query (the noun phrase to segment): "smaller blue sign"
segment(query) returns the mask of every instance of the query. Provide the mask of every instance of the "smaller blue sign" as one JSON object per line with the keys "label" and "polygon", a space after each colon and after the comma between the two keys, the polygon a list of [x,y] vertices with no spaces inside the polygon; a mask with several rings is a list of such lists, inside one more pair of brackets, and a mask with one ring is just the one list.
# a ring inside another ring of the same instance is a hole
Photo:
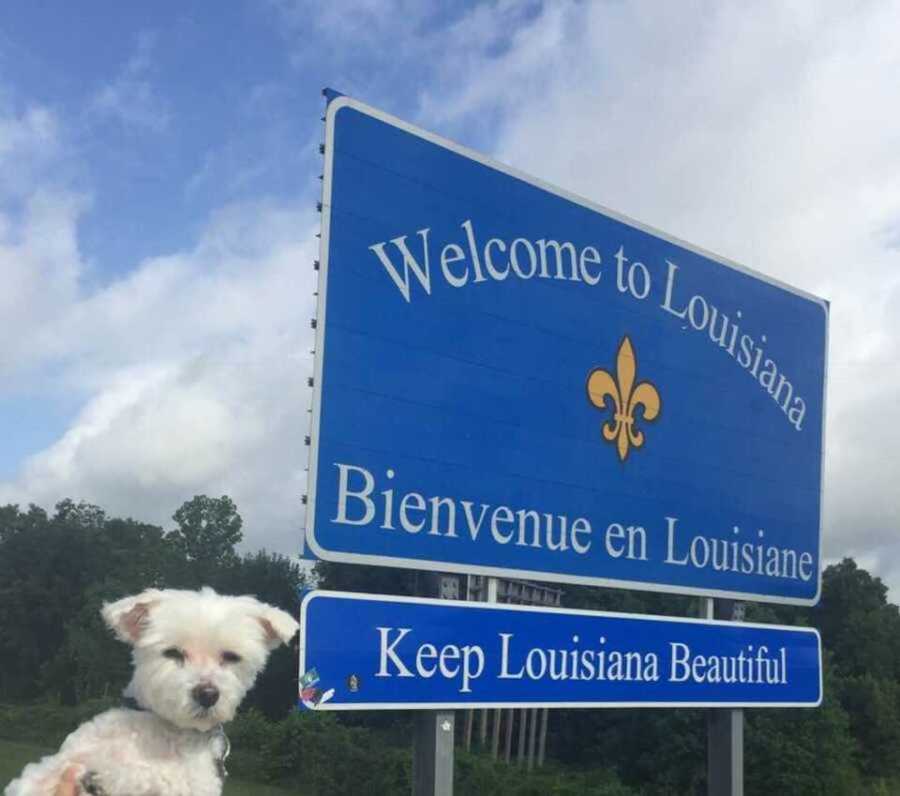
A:
{"label": "smaller blue sign", "polygon": [[303,707],[329,710],[426,709],[476,707],[813,707],[822,703],[821,640],[815,629],[642,615],[634,615],[320,591],[312,591],[304,598],[301,610],[300,703]]}

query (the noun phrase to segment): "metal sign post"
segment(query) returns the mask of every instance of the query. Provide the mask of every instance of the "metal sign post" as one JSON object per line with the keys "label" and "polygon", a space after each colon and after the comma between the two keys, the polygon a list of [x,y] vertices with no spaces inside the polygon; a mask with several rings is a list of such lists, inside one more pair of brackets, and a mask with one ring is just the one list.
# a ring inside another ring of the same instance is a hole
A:
{"label": "metal sign post", "polygon": [[708,792],[711,796],[743,796],[743,709],[709,709],[707,720],[708,743],[707,752]]}
{"label": "metal sign post", "polygon": [[412,796],[452,796],[453,792],[455,715],[453,710],[424,711],[417,714],[413,747],[412,786]]}
{"label": "metal sign post", "polygon": [[[708,793],[712,796],[743,796],[743,764],[744,760],[743,737],[743,710],[739,707],[725,709],[710,709],[707,713],[707,769]],[[711,598],[703,598],[701,616],[706,619],[732,620],[738,618],[739,611],[735,610],[739,604],[729,600],[715,600]]]}
{"label": "metal sign post", "polygon": [[[453,796],[455,726],[455,712],[451,710],[422,711],[416,718],[413,745],[412,796]],[[418,591],[424,596],[445,599],[459,599],[459,576],[421,572],[419,576],[420,587]]]}

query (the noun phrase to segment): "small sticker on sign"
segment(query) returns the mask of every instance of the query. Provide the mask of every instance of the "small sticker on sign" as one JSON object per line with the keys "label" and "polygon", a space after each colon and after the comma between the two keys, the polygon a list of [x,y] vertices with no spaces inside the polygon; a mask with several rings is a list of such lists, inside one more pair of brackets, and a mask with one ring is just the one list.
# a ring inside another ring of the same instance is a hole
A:
{"label": "small sticker on sign", "polygon": [[305,688],[316,685],[319,681],[319,676],[316,669],[314,668],[304,673],[300,678],[300,685],[301,691]]}
{"label": "small sticker on sign", "polygon": [[314,710],[331,699],[334,694],[334,689],[330,689],[324,692],[320,689],[314,687],[310,687],[301,691],[301,701],[304,707],[311,710]]}
{"label": "small sticker on sign", "polygon": [[319,691],[320,690],[312,686],[303,689],[300,693],[301,700],[305,702],[309,702],[313,703],[316,701]]}
{"label": "small sticker on sign", "polygon": [[317,670],[313,668],[301,675],[299,679],[299,694],[301,704],[307,709],[313,710],[322,704],[329,701],[332,697],[334,693],[334,688],[323,692],[320,688],[316,687],[320,680]]}

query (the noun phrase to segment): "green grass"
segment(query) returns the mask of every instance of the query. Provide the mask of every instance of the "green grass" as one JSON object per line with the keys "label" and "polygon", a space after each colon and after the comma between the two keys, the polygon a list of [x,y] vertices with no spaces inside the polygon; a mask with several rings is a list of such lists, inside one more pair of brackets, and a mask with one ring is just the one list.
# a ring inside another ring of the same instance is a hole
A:
{"label": "green grass", "polygon": [[[5,740],[0,740],[0,791],[13,779],[18,776],[27,763],[36,761],[52,751],[41,747],[28,744],[23,744]],[[272,786],[239,780],[229,777],[224,790],[224,796],[298,796],[298,792]]]}
{"label": "green grass", "polygon": [[19,775],[27,763],[35,762],[51,751],[46,749],[32,745],[18,743],[4,740],[0,740],[0,789],[4,788],[10,781]]}

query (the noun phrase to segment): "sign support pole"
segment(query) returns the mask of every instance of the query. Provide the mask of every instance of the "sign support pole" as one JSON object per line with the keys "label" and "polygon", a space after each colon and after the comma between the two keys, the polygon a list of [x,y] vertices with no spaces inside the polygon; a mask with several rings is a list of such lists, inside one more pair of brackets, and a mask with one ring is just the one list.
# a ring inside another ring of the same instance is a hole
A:
{"label": "sign support pole", "polygon": [[[712,708],[707,711],[707,767],[708,795],[713,796],[743,796],[743,769],[744,747],[743,740],[743,710],[732,708]],[[702,598],[701,617],[707,619],[734,619],[734,600],[716,600],[712,598]]]}
{"label": "sign support pole", "polygon": [[513,729],[515,717],[515,710],[510,708],[503,711],[506,717],[505,740],[505,753],[504,757],[506,765],[510,765],[511,760]]}
{"label": "sign support pole", "polygon": [[[412,796],[453,796],[455,728],[455,710],[430,710],[416,712],[413,746],[412,777]],[[459,597],[459,582],[458,577],[422,572],[419,575],[422,596],[436,596],[442,598]]]}
{"label": "sign support pole", "polygon": [[412,796],[453,796],[454,746],[454,711],[417,711],[416,716],[413,757]]}
{"label": "sign support pole", "polygon": [[520,767],[524,764],[527,718],[528,712],[526,708],[519,708],[518,738],[517,755],[517,763]]}

